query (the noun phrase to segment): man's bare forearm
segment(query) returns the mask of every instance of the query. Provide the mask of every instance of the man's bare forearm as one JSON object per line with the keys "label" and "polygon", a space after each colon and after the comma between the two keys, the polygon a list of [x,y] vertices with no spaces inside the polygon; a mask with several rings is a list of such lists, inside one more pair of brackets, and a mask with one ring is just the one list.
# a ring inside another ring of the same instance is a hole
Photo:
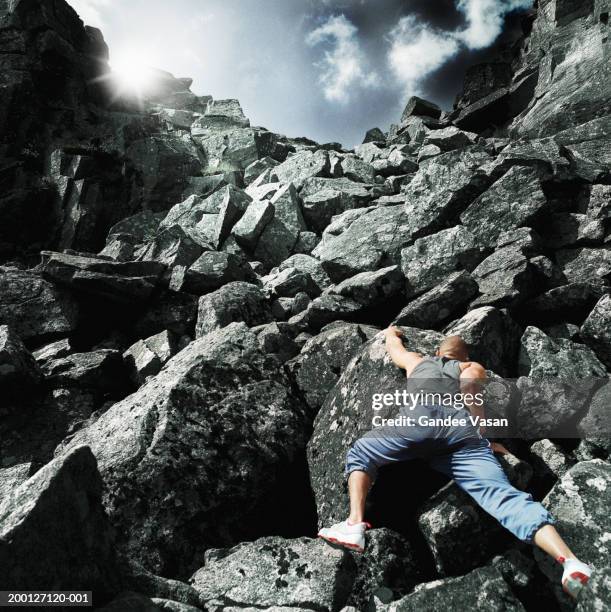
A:
{"label": "man's bare forearm", "polygon": [[403,360],[406,350],[400,335],[400,331],[395,328],[390,328],[385,331],[385,341],[386,349],[391,359],[396,366],[403,367]]}

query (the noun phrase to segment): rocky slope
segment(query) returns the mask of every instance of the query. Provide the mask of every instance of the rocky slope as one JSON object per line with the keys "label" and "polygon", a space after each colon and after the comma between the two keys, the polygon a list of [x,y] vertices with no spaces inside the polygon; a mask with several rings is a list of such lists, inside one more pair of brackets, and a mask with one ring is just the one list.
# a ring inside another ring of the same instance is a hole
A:
{"label": "rocky slope", "polygon": [[[317,524],[344,516],[347,499],[341,476],[345,449],[371,424],[371,391],[395,390],[402,380],[385,355],[379,330],[392,322],[403,327],[409,348],[431,353],[444,333],[461,334],[493,376],[522,377],[512,402],[493,406],[518,417],[503,464],[515,485],[529,490],[555,514],[572,548],[599,570],[576,610],[609,610],[611,480],[608,376],[611,369],[609,0],[541,0],[524,22],[525,36],[493,62],[471,69],[452,114],[414,97],[388,133],[373,128],[355,150],[282,136],[250,124],[237,101],[195,96],[188,80],[160,72],[144,103],[114,97],[107,79],[107,50],[100,32],[85,26],[63,0],[0,2],[0,262],[0,573],[3,588],[93,589],[96,607],[106,610],[436,610],[450,606],[485,611],[576,608],[557,588],[559,569],[510,537],[455,486],[416,463],[385,469],[372,493],[367,552],[360,557],[314,541]],[[545,376],[566,381],[569,401],[552,403],[525,378]],[[536,435],[541,422],[583,432],[582,440]],[[586,377],[587,396],[572,386]]]}

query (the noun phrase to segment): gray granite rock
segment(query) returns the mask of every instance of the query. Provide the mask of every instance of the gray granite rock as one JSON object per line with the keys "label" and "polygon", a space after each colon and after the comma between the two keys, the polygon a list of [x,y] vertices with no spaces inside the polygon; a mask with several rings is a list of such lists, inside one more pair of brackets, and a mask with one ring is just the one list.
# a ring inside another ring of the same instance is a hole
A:
{"label": "gray granite rock", "polygon": [[166,573],[170,563],[176,576],[184,576],[202,564],[203,551],[217,543],[235,541],[243,532],[243,522],[253,503],[264,502],[279,473],[305,445],[307,425],[304,409],[279,366],[261,352],[256,335],[242,323],[235,323],[196,340],[170,360],[159,374],[133,394],[109,409],[93,424],[76,434],[63,453],[83,444],[89,445],[97,459],[105,486],[104,503],[129,557],[156,573]]}
{"label": "gray granite rock", "polygon": [[522,612],[525,608],[512,592],[499,571],[495,568],[486,567],[477,569],[461,577],[433,581],[419,585],[412,593],[380,609],[386,612],[418,612],[424,610],[438,610],[450,606],[464,607],[479,612],[495,612],[502,610],[509,612]]}
{"label": "gray granite rock", "polygon": [[405,279],[399,267],[395,265],[370,272],[363,272],[347,279],[336,285],[329,288],[329,292],[350,298],[365,306],[373,306],[381,304],[392,298],[405,293]]}
{"label": "gray granite rock", "polygon": [[540,182],[536,172],[531,169],[514,166],[466,209],[460,217],[461,221],[476,237],[484,245],[490,247],[494,245],[502,232],[526,225],[530,225],[545,209],[547,200],[541,188]]}
{"label": "gray granite rock", "polygon": [[414,300],[408,303],[395,318],[393,325],[416,327],[424,329],[437,329],[462,311],[478,291],[478,284],[467,271],[459,271],[451,274],[438,285]]}
{"label": "gray granite rock", "polygon": [[175,334],[166,330],[156,335],[137,342],[128,348],[122,356],[126,364],[133,382],[138,386],[142,385],[149,376],[156,376],[167,361],[182,348],[180,340]]}
{"label": "gray granite rock", "polygon": [[[70,452],[46,465],[0,501],[0,564],[3,568],[3,586],[10,590],[60,589],[93,590],[99,603],[104,603],[118,591],[119,583],[112,529],[101,503],[103,485],[91,450],[84,446],[75,446]],[[61,532],[61,539],[56,538]]]}
{"label": "gray granite rock", "polygon": [[585,343],[594,351],[599,359],[604,363],[607,368],[611,370],[611,296],[607,294],[599,300],[584,322],[579,331],[580,336]]}
{"label": "gray granite rock", "polygon": [[332,280],[338,282],[361,272],[371,271],[399,263],[401,249],[411,242],[411,220],[403,205],[377,208],[362,215],[350,224],[348,228],[338,236],[325,235],[312,254],[319,259]]}
{"label": "gray granite rock", "polygon": [[480,146],[472,146],[438,156],[424,162],[405,190],[406,207],[414,235],[418,237],[438,231],[457,221],[459,216],[489,185],[490,179],[482,167],[491,158]]}
{"label": "gray granite rock", "polygon": [[[600,460],[594,460],[578,463],[567,472],[542,502],[556,518],[558,530],[578,558],[583,559],[596,568],[604,567],[610,555],[611,542],[608,537],[609,529],[609,515],[607,509],[608,490],[611,485],[611,469],[608,463]],[[535,557],[541,570],[551,581],[557,598],[563,606],[568,608],[571,604],[567,595],[563,593],[560,584],[562,567],[542,552],[535,550]]]}
{"label": "gray granite rock", "polygon": [[344,369],[357,350],[377,333],[377,329],[367,326],[341,322],[337,322],[324,327],[319,334],[308,340],[304,345],[299,355],[288,364],[289,369],[314,416],[322,405],[327,395],[333,388]]}
{"label": "gray granite rock", "polygon": [[42,378],[40,367],[34,357],[27,349],[19,337],[12,328],[6,325],[0,325],[0,392],[3,396],[3,400],[6,401],[6,397],[21,394],[26,395],[41,382]]}
{"label": "gray granite rock", "polygon": [[240,281],[258,284],[258,278],[248,263],[238,256],[230,253],[210,251],[203,254],[185,270],[182,280],[170,288],[191,293],[195,295],[201,295],[220,288],[229,282]]}
{"label": "gray granite rock", "polygon": [[288,541],[277,537],[267,537],[229,549],[207,551],[205,565],[193,575],[190,582],[211,609],[229,602],[240,609],[264,606],[271,610],[274,606],[290,608],[314,607],[318,610],[329,612],[340,609],[348,598],[356,572],[355,564],[348,552],[330,547],[322,541],[303,538]]}
{"label": "gray granite rock", "polygon": [[417,240],[414,244],[402,250],[401,255],[401,265],[408,284],[408,295],[418,295],[435,287],[451,273],[460,270],[472,271],[484,257],[484,251],[475,238],[464,226],[459,225]]}
{"label": "gray granite rock", "polygon": [[243,321],[249,326],[272,322],[271,310],[265,295],[259,287],[246,282],[236,281],[227,284],[215,291],[200,298],[198,316],[196,328],[196,337],[199,338],[217,329],[225,327],[233,322]]}
{"label": "gray granite rock", "polygon": [[268,200],[253,202],[249,204],[244,214],[232,229],[232,233],[235,237],[238,243],[245,248],[252,250],[255,248],[259,238],[266,226],[274,216],[274,208]]}
{"label": "gray granite rock", "polygon": [[515,372],[515,366],[519,347],[520,329],[510,316],[501,310],[489,306],[478,308],[470,311],[460,319],[450,324],[443,332],[447,335],[459,335],[468,343],[470,359],[480,363],[486,368],[501,376],[509,376]]}
{"label": "gray granite rock", "polygon": [[78,304],[68,292],[43,279],[36,273],[9,267],[0,267],[0,324],[8,325],[24,340],[34,340],[62,336],[71,333],[76,329],[78,313]]}

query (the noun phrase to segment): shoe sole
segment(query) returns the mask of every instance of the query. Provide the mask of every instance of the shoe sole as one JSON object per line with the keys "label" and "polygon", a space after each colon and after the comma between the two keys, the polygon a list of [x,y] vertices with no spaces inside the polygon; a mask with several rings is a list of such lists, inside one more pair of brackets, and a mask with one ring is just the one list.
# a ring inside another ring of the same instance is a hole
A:
{"label": "shoe sole", "polygon": [[[568,595],[574,599],[576,599],[579,593],[588,582],[590,577],[580,572],[574,572],[562,583],[563,591]],[[578,589],[575,593],[571,592],[567,587],[567,584],[570,580],[579,581],[581,584]]]}
{"label": "shoe sole", "polygon": [[332,537],[324,536],[319,534],[318,537],[332,544],[338,545],[347,548],[356,552],[362,553],[364,552],[364,548],[358,545],[342,541]]}

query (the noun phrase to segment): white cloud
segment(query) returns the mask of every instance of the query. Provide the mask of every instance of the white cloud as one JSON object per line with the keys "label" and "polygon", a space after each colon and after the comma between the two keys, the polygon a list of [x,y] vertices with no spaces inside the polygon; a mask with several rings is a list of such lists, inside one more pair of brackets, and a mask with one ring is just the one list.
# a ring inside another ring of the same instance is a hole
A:
{"label": "white cloud", "polygon": [[490,46],[502,32],[503,22],[505,15],[514,10],[532,6],[532,0],[458,0],[457,7],[465,16],[467,23],[467,28],[459,33],[459,37],[469,49],[480,49]]}
{"label": "white cloud", "polygon": [[66,0],[72,6],[86,25],[102,28],[105,24],[102,14],[105,7],[109,6],[111,0]]}
{"label": "white cloud", "polygon": [[391,45],[388,55],[389,64],[395,76],[402,84],[409,95],[417,94],[421,83],[427,76],[439,68],[451,57],[456,54],[460,45],[452,33],[436,30],[427,25],[420,22],[413,16],[402,17],[389,36]]}
{"label": "white cloud", "polygon": [[534,0],[456,0],[456,8],[465,15],[467,24],[466,28],[449,31],[436,29],[425,23],[421,22],[413,15],[401,18],[389,34],[390,48],[388,55],[388,62],[394,76],[403,86],[405,96],[418,95],[424,79],[441,67],[463,48],[475,50],[490,46],[502,32],[504,17],[513,10],[531,7]]}
{"label": "white cloud", "polygon": [[351,91],[358,87],[373,87],[379,80],[377,74],[366,69],[366,58],[359,44],[357,34],[359,30],[343,15],[328,17],[326,22],[311,32],[306,38],[307,43],[312,46],[330,42],[330,49],[325,51],[322,61],[317,65],[320,70],[320,81],[323,86],[324,95],[330,101],[345,103],[349,100]]}

